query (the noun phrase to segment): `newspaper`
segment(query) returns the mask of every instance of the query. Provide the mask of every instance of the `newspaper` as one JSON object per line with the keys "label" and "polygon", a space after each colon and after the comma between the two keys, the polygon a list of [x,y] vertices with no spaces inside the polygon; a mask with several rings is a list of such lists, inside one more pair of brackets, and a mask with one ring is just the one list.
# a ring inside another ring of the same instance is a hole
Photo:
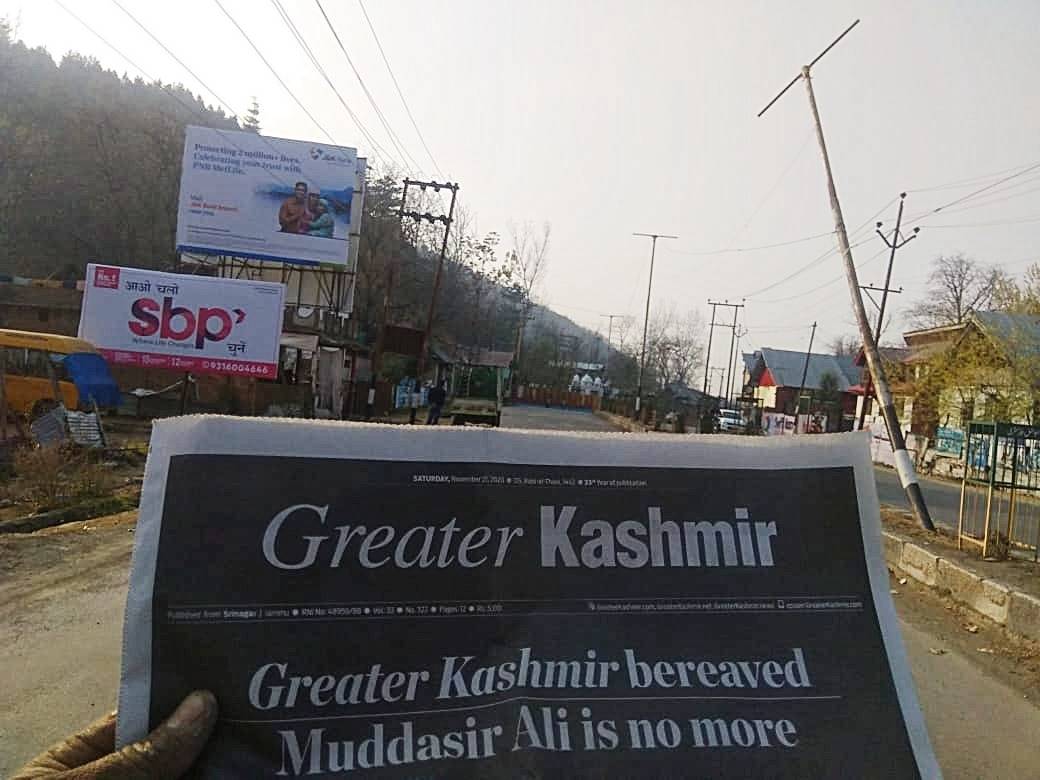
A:
{"label": "newspaper", "polygon": [[200,417],[156,422],[145,480],[127,605],[118,725],[119,745],[139,739],[169,714],[188,691],[206,687],[220,700],[220,722],[194,773],[199,777],[831,777],[940,778],[908,670],[881,552],[879,513],[866,434],[765,439],[712,436],[593,435]]}

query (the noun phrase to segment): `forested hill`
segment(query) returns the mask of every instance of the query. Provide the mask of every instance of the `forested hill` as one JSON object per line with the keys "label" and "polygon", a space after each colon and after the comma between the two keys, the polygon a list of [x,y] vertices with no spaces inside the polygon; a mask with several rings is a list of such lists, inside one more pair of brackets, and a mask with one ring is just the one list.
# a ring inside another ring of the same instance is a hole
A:
{"label": "forested hill", "polygon": [[182,86],[153,84],[104,71],[96,61],[76,54],[66,55],[58,66],[44,49],[29,49],[13,39],[9,25],[0,21],[0,271],[24,276],[81,278],[87,260],[99,259],[116,264],[163,267],[174,260],[176,208],[185,124],[195,124],[241,130],[237,120],[209,107]]}
{"label": "forested hill", "polygon": [[[30,49],[15,39],[10,26],[0,21],[0,273],[38,278],[81,279],[90,260],[136,267],[172,268],[175,258],[175,229],[185,125],[192,124],[229,129],[257,130],[256,108],[242,123],[209,106],[182,86],[151,83],[105,70],[95,60],[70,52],[58,65],[43,49]],[[361,240],[355,314],[360,338],[372,341],[383,309],[388,262],[401,264],[389,313],[394,322],[419,327],[425,322],[435,261],[428,251],[421,251],[402,235],[397,210],[400,199],[400,176],[394,172],[370,170]],[[471,234],[463,219],[454,229],[435,325],[439,341],[508,350],[516,344],[522,297],[503,271],[510,253],[493,233],[481,238]],[[582,346],[579,359],[592,359],[597,352],[595,334],[554,313],[536,306],[527,341],[532,353],[558,357],[555,341],[569,334]]]}

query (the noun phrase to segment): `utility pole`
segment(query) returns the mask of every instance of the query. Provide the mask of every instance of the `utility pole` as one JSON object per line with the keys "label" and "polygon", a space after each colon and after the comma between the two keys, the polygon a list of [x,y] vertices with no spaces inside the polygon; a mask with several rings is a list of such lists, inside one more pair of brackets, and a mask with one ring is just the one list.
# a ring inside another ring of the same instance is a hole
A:
{"label": "utility pole", "polygon": [[[386,332],[389,322],[389,318],[396,263],[399,258],[403,243],[403,230],[401,230],[398,239],[398,246],[394,257],[390,258],[387,263],[381,323],[370,361],[370,382],[366,400],[365,419],[370,421],[374,414],[377,383],[385,341]],[[399,209],[399,215],[403,213],[406,202],[409,182],[406,178],[402,191],[401,202]]]}
{"label": "utility pole", "polygon": [[433,282],[426,324],[417,359],[416,378],[416,386],[410,410],[409,424],[415,424],[417,408],[417,395],[421,392],[419,384],[425,371],[426,357],[430,344],[438,294],[441,281],[444,261],[459,187],[458,183],[439,183],[435,181],[419,181],[405,178],[404,183],[406,193],[409,186],[417,186],[422,192],[431,187],[436,193],[445,188],[451,192],[450,208],[447,215],[434,215],[428,212],[404,211],[405,200],[403,195],[399,216],[402,220],[407,217],[419,223],[425,220],[431,223],[443,223],[444,233]]}
{"label": "utility pole", "polygon": [[[900,294],[903,288],[891,289],[890,284],[896,250],[902,247],[917,236],[921,228],[915,227],[913,233],[904,239],[900,231],[906,193],[900,193],[900,199],[896,222],[891,241],[881,232],[882,222],[876,222],[876,232],[890,249],[890,255],[884,285],[880,290],[871,286],[861,287],[878,310],[878,317],[875,329],[875,343],[879,345],[888,293]],[[872,383],[868,382],[860,412],[858,428],[862,429],[864,424],[866,409],[866,402],[873,392]],[[881,300],[878,304],[870,294],[871,291],[881,292]]]}
{"label": "utility pole", "polygon": [[[729,353],[729,357],[726,370],[726,396],[729,396],[732,379],[731,372],[731,367],[733,363],[733,355],[737,326],[737,320],[739,309],[744,308],[743,298],[741,304],[733,304],[728,302],[728,299],[721,302],[709,300],[708,302],[713,308],[712,324],[710,332],[716,327],[722,327],[731,329],[731,339]],[[720,323],[715,322],[715,307],[729,307],[733,309],[733,320],[732,324]],[[709,354],[706,360],[706,366],[710,357],[710,345],[711,335],[709,335]],[[722,389],[720,386],[720,392],[719,397],[722,398]]]}
{"label": "utility pole", "polygon": [[723,387],[723,383],[725,374],[725,369],[720,367],[716,367],[712,368],[709,368],[706,373],[713,373],[717,372],[719,376],[719,388],[717,397],[721,397]]}
{"label": "utility pole", "polygon": [[863,302],[833,175],[811,79],[811,68],[858,24],[858,19],[790,81],[787,86],[758,113],[760,117],[800,79],[805,81],[809,103],[827,179],[828,193],[854,311],[863,343],[866,360],[882,409],[888,430],[896,467],[916,519],[927,531],[935,530],[922,494],[912,460],[908,454],[888,383]]}
{"label": "utility pole", "polygon": [[800,402],[804,389],[809,365],[811,357],[811,352],[817,324],[814,320],[812,324],[812,329],[808,349],[806,353],[799,390],[796,398],[795,413],[795,433],[797,433],[798,425],[798,418],[800,410]]}
{"label": "utility pole", "polygon": [[712,306],[712,313],[711,322],[709,328],[709,338],[707,346],[707,351],[705,361],[705,372],[702,392],[706,395],[708,394],[709,379],[711,350],[713,333],[716,322],[716,311],[718,304],[712,302],[709,298],[708,304]]}
{"label": "utility pole", "polygon": [[641,410],[641,403],[646,357],[646,345],[648,328],[652,283],[657,238],[675,239],[679,237],[671,235],[635,232],[631,235],[643,237],[650,237],[652,241],[647,297],[646,302],[641,354],[635,403],[635,414],[637,419]]}
{"label": "utility pole", "polygon": [[[738,367],[741,363],[740,342],[743,337],[748,334],[748,330],[742,326],[737,326],[736,331],[736,348],[732,365],[733,367],[733,376],[736,377],[738,373]],[[740,371],[740,376],[742,380],[744,372]],[[743,383],[741,382],[740,390],[743,391]],[[734,402],[738,399],[734,392]],[[731,384],[731,391],[735,389]]]}
{"label": "utility pole", "polygon": [[612,341],[612,328],[614,319],[618,319],[626,315],[618,314],[601,314],[600,317],[608,318],[607,352],[604,367],[604,383],[609,373],[610,352]]}

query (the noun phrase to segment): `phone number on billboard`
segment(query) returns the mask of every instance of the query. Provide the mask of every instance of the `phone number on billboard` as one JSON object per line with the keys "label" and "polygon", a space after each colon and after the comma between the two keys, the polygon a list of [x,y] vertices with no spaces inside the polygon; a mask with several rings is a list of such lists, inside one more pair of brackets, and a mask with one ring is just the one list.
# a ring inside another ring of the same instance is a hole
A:
{"label": "phone number on billboard", "polygon": [[262,364],[237,363],[217,361],[203,361],[203,368],[206,369],[243,374],[266,374],[269,368]]}

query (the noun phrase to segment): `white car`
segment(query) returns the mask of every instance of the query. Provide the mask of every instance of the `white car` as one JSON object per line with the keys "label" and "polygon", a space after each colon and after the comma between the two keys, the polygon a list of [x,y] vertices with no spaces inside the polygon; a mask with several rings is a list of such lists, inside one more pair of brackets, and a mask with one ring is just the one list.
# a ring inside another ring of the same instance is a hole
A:
{"label": "white car", "polygon": [[719,431],[725,433],[741,433],[745,431],[746,427],[746,422],[742,415],[739,411],[730,409],[719,409],[718,423]]}

